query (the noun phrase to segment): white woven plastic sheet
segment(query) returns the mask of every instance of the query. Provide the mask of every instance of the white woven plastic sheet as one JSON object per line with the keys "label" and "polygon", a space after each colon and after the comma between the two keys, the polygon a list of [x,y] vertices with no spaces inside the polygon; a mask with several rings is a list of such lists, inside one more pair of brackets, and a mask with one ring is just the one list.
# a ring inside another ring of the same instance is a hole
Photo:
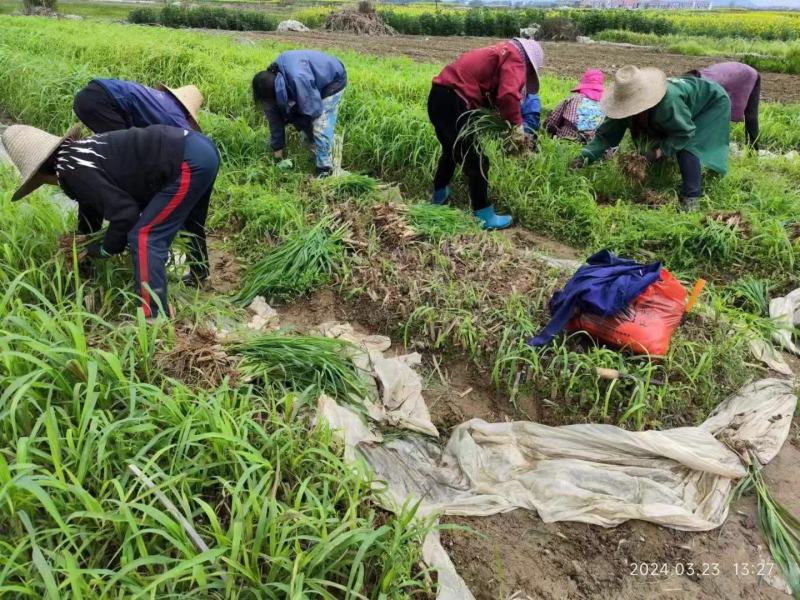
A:
{"label": "white woven plastic sheet", "polygon": [[[612,527],[631,519],[638,519],[677,529],[699,531],[720,527],[727,516],[730,493],[737,479],[746,475],[746,462],[752,453],[764,465],[775,457],[788,436],[797,401],[790,381],[771,378],[753,382],[720,404],[702,425],[658,431],[631,432],[614,426],[593,424],[552,427],[526,421],[491,423],[475,418],[456,427],[444,447],[436,438],[416,433],[430,428],[423,423],[428,411],[418,412],[416,391],[399,404],[382,388],[384,405],[367,411],[384,417],[395,410],[394,425],[412,424],[410,432],[384,440],[372,424],[366,422],[358,412],[324,396],[319,399],[319,413],[341,437],[350,461],[362,456],[387,487],[380,500],[386,509],[396,511],[409,502],[419,502],[418,515],[489,515],[521,508],[535,510],[545,522],[574,521]],[[435,536],[427,539],[423,549],[431,566],[439,570],[439,600],[464,600],[472,597]],[[397,371],[390,377],[385,371],[377,381],[393,381],[393,389],[404,389],[405,357],[393,357],[384,368]],[[383,359],[385,344],[369,360]],[[346,335],[357,343],[360,336],[347,329]]]}

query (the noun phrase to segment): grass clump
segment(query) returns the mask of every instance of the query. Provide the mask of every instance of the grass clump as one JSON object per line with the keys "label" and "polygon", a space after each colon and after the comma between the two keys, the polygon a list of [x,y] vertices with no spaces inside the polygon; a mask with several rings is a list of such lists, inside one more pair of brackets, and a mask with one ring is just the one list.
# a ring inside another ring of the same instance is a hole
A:
{"label": "grass clump", "polygon": [[[54,257],[59,235],[75,226],[73,218],[48,199],[45,187],[21,203],[9,202],[18,181],[9,168],[0,168],[0,388],[0,595],[16,598],[248,597],[281,600],[288,598],[404,598],[431,592],[419,571],[420,545],[428,527],[413,520],[413,509],[394,517],[372,509],[373,484],[367,472],[342,460],[330,430],[298,416],[298,406],[313,399],[293,392],[314,385],[337,395],[360,392],[358,377],[339,341],[283,339],[248,356],[256,364],[278,365],[282,375],[268,368],[270,386],[220,384],[197,390],[167,376],[156,358],[175,333],[167,322],[149,326],[140,311],[135,319],[119,316],[128,299],[102,290],[130,287],[130,271],[125,281],[82,280],[78,269],[66,276],[60,259]],[[104,297],[103,311],[114,316],[109,320],[84,308],[88,297]],[[131,472],[133,464],[155,484],[159,494]],[[199,549],[186,523],[208,547]],[[177,508],[178,516],[164,506],[163,497]]]}
{"label": "grass clump", "polygon": [[433,205],[429,203],[416,203],[409,206],[408,212],[409,222],[411,226],[417,233],[425,238],[436,241],[444,238],[462,235],[478,235],[481,231],[480,226],[475,218],[469,213],[454,207]]}
{"label": "grass clump", "polygon": [[313,336],[291,336],[273,334],[257,336],[245,341],[231,344],[230,351],[241,356],[240,371],[245,377],[258,380],[268,387],[278,386],[300,391],[313,388],[317,394],[324,393],[343,400],[349,400],[352,396],[363,398],[366,392],[364,381],[349,357],[355,349],[349,342],[332,338]]}
{"label": "grass clump", "polygon": [[332,219],[324,218],[313,227],[289,236],[280,244],[272,249],[246,272],[241,289],[235,298],[238,303],[249,304],[259,294],[275,300],[287,300],[307,293],[330,282],[334,274],[340,270],[344,256],[344,251],[341,243],[345,233],[345,227],[336,227]]}
{"label": "grass clump", "polygon": [[757,500],[758,522],[773,558],[780,569],[795,598],[800,598],[800,520],[772,495],[763,474],[763,468],[751,452],[751,463],[748,476],[740,481],[734,493],[734,498],[754,489]]}

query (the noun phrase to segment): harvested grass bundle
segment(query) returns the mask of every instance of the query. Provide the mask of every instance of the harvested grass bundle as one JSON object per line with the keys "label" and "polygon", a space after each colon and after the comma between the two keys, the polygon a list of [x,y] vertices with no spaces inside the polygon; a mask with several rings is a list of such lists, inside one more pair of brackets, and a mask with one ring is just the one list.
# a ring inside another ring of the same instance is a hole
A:
{"label": "harvested grass bundle", "polygon": [[238,360],[225,351],[215,332],[207,328],[197,328],[195,329],[176,329],[176,343],[171,350],[156,354],[156,361],[167,375],[179,380],[192,387],[216,388],[228,377],[231,387],[235,387],[238,376],[236,368]]}
{"label": "harvested grass bundle", "polygon": [[617,154],[617,161],[624,176],[632,183],[636,185],[643,185],[647,177],[647,173],[648,161],[645,155],[639,152],[621,152]]}
{"label": "harvested grass bundle", "polygon": [[99,232],[91,235],[84,235],[69,233],[59,236],[58,241],[58,253],[63,259],[65,269],[70,272],[86,258],[90,244],[103,238],[105,232]]}
{"label": "harvested grass bundle", "polygon": [[236,301],[242,304],[249,304],[256,296],[261,295],[271,299],[284,300],[304,294],[328,282],[336,271],[340,269],[343,258],[343,249],[342,242],[345,231],[343,225],[333,230],[334,224],[332,218],[323,218],[316,225],[309,229],[290,236],[280,245],[272,249],[244,275],[242,288],[236,297]]}
{"label": "harvested grass bundle", "polygon": [[377,227],[382,240],[391,246],[395,247],[400,245],[417,237],[417,233],[410,225],[406,217],[408,213],[408,207],[404,205],[392,203],[384,203],[375,207],[374,214],[374,221]]}
{"label": "harvested grass bundle", "polygon": [[437,206],[426,203],[418,203],[412,205],[407,209],[410,223],[414,231],[428,239],[435,240],[467,234],[478,234],[481,230],[476,219],[465,211],[449,206]]}
{"label": "harvested grass bundle", "polygon": [[258,336],[245,341],[231,344],[228,349],[241,356],[240,371],[245,378],[261,380],[266,386],[276,384],[292,390],[301,391],[314,387],[318,393],[325,393],[343,400],[349,399],[352,394],[362,398],[366,393],[366,389],[358,371],[349,358],[354,349],[350,343],[342,340],[315,336],[290,336],[272,334]]}
{"label": "harvested grass bundle", "polygon": [[374,195],[378,189],[378,182],[373,178],[365,175],[355,174],[350,174],[342,176],[324,179],[322,185],[324,191],[330,194],[333,200],[342,201],[353,198],[359,199],[364,198],[368,198]]}
{"label": "harvested grass bundle", "polygon": [[750,451],[751,461],[750,474],[739,483],[735,492],[736,497],[749,490],[755,490],[757,500],[759,525],[765,537],[772,556],[782,573],[795,598],[800,600],[800,520],[778,501],[773,497],[764,478],[762,468],[757,458]]}

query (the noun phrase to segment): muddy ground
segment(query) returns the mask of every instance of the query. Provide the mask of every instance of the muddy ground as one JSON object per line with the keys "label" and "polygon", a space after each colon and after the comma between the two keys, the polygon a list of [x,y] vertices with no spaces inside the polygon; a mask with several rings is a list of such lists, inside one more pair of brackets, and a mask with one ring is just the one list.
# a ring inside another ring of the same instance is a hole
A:
{"label": "muddy ground", "polygon": [[[314,30],[306,33],[255,33],[225,32],[240,39],[277,39],[317,49],[342,49],[376,55],[391,56],[404,55],[420,62],[446,63],[465,51],[490,44],[500,40],[495,38],[458,36],[448,37],[430,37],[401,35],[389,37],[383,36],[363,36]],[[626,64],[660,67],[669,75],[680,75],[690,69],[728,60],[724,57],[696,57],[660,52],[653,48],[620,44],[547,43],[543,44],[545,51],[545,73],[577,78],[588,68],[599,68],[609,73]],[[765,100],[780,102],[800,102],[800,76],[774,73],[762,73],[762,95]]]}
{"label": "muddy ground", "polygon": [[[719,530],[698,533],[677,531],[637,521],[609,529],[578,523],[545,523],[534,513],[522,509],[488,517],[448,517],[443,521],[454,528],[443,533],[443,544],[477,600],[602,599],[640,600],[681,599],[768,600],[790,598],[767,582],[777,570],[756,521],[756,504],[753,496],[747,496],[732,506],[729,518]],[[495,391],[484,375],[468,362],[425,353],[425,396],[433,419],[445,439],[455,425],[471,418],[499,421],[519,419],[538,419],[546,409],[531,398],[518,398],[515,407],[506,396]],[[333,290],[323,290],[307,299],[277,308],[283,325],[305,333],[326,320],[349,320],[361,332],[371,332],[369,323],[362,321],[362,307],[345,302]],[[788,441],[779,455],[766,469],[771,491],[795,514],[800,513],[800,487],[795,470],[800,461],[800,450]]]}

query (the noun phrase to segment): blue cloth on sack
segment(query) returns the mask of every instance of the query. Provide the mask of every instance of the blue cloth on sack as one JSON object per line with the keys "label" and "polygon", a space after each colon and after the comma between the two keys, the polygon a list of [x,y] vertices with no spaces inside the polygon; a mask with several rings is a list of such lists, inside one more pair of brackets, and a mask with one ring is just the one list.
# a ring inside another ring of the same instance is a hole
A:
{"label": "blue cloth on sack", "polygon": [[166,125],[191,130],[193,129],[182,106],[170,93],[145,86],[135,82],[115,79],[96,79],[92,81],[102,86],[117,103],[125,114],[128,127],[146,127],[152,125]]}
{"label": "blue cloth on sack", "polygon": [[540,97],[536,94],[528,94],[522,103],[521,110],[524,126],[525,133],[529,134],[533,134],[538,131],[540,127],[541,107]]}
{"label": "blue cloth on sack", "polygon": [[603,250],[588,258],[587,264],[579,268],[563,289],[556,292],[551,299],[549,305],[551,319],[538,335],[529,339],[527,343],[532,346],[542,346],[548,344],[562,330],[578,311],[604,316],[611,316],[621,311],[649,286],[660,278],[662,266],[660,262],[644,265],[631,260],[618,257],[608,250]]}

